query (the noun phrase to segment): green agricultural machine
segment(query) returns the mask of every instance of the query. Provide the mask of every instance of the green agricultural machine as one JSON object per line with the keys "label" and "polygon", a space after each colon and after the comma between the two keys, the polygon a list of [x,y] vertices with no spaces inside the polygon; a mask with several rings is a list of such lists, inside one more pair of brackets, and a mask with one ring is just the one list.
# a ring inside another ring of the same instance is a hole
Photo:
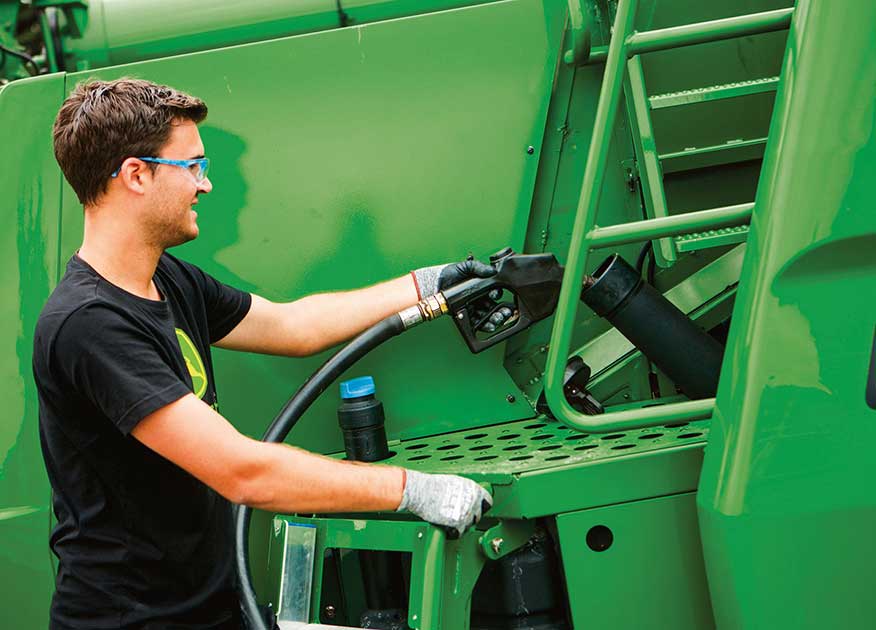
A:
{"label": "green agricultural machine", "polygon": [[[81,236],[82,211],[53,159],[50,128],[62,100],[78,81],[133,76],[169,84],[205,99],[211,114],[201,128],[215,189],[199,206],[201,237],[174,252],[230,284],[277,300],[357,287],[470,254],[508,268],[507,281],[486,287],[515,315],[495,334],[466,328],[484,291],[454,296],[447,316],[382,345],[327,379],[373,376],[384,410],[389,464],[464,475],[490,487],[496,502],[481,523],[458,539],[404,514],[308,515],[254,514],[240,550],[259,601],[272,604],[284,628],[359,627],[429,630],[876,629],[876,353],[876,4],[870,0],[328,0],[224,2],[220,0],[0,0],[0,213],[5,294],[0,345],[6,410],[0,423],[0,567],[4,629],[45,628],[56,567],[47,543],[53,517],[37,432],[37,397],[31,374],[32,332],[39,312]],[[242,431],[259,438],[290,396],[331,356],[289,359],[214,351],[221,410]],[[337,384],[331,384],[282,440],[344,458]],[[527,275],[509,263],[547,252],[561,263]],[[528,293],[529,281],[549,288]]]}

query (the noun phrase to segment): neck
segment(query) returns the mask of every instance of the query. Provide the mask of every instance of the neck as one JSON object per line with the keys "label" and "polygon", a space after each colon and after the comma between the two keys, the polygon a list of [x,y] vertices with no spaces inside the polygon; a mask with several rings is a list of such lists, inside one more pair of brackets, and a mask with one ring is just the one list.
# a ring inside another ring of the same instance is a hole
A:
{"label": "neck", "polygon": [[152,279],[160,257],[163,252],[163,248],[144,242],[137,229],[124,221],[113,220],[117,215],[110,211],[102,212],[98,209],[86,210],[83,243],[77,255],[108,281],[132,294],[149,299],[157,300],[162,299]]}

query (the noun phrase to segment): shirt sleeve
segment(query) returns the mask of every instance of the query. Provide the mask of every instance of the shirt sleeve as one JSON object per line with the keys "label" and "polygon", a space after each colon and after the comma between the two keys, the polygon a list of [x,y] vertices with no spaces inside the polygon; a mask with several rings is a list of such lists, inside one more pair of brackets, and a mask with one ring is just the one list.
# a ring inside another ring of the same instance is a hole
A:
{"label": "shirt sleeve", "polygon": [[197,282],[204,298],[209,330],[209,340],[211,344],[220,340],[230,333],[246,316],[251,306],[252,298],[251,294],[237,289],[221,282],[198,267],[184,261],[180,261],[189,271]]}
{"label": "shirt sleeve", "polygon": [[192,392],[174,371],[164,356],[166,352],[147,330],[126,315],[102,304],[89,304],[72,313],[58,331],[52,346],[52,359],[58,370],[79,395],[89,401],[117,426],[120,432],[126,435],[147,415]]}

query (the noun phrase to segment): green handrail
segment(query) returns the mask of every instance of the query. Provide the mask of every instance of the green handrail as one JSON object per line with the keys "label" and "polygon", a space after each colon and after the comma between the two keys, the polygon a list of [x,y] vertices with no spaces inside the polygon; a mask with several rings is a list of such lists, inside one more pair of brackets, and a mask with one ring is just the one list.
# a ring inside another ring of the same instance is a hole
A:
{"label": "green handrail", "polygon": [[552,332],[545,374],[545,394],[550,408],[555,417],[568,426],[581,430],[593,430],[591,426],[597,424],[592,417],[580,413],[569,405],[563,391],[563,378],[580,289],[589,249],[588,236],[594,226],[598,196],[597,192],[602,182],[611,138],[610,130],[616,118],[623,77],[622,67],[627,57],[626,34],[632,30],[638,0],[620,0],[613,27],[613,34],[606,58],[606,62],[578,206],[572,232],[569,251]]}
{"label": "green handrail", "polygon": [[564,63],[575,66],[584,64],[589,56],[591,47],[591,25],[590,14],[585,12],[581,5],[581,0],[568,0],[570,29],[570,48],[564,52]]}
{"label": "green handrail", "polygon": [[634,33],[626,38],[628,55],[635,55],[662,50],[716,41],[786,29],[790,26],[794,8],[789,8],[733,17],[639,33]]}
{"label": "green handrail", "polygon": [[617,115],[626,60],[634,54],[786,28],[790,23],[793,8],[628,35],[633,29],[638,0],[619,0],[610,43],[605,57],[606,63],[569,251],[548,353],[545,377],[545,394],[551,410],[556,418],[571,428],[591,432],[602,432],[658,425],[669,422],[708,418],[714,407],[714,399],[698,400],[592,416],[582,414],[569,404],[563,392],[563,378],[584,273],[591,247],[604,247],[744,223],[751,218],[752,203],[652,219],[631,224],[601,227],[595,225],[597,208],[611,139],[611,131]]}
{"label": "green handrail", "polygon": [[[755,34],[787,29],[790,24],[794,9],[788,8],[752,14],[637,33],[627,36],[627,56],[686,46]],[[605,62],[609,47],[599,46],[592,49],[584,64],[595,64]]]}

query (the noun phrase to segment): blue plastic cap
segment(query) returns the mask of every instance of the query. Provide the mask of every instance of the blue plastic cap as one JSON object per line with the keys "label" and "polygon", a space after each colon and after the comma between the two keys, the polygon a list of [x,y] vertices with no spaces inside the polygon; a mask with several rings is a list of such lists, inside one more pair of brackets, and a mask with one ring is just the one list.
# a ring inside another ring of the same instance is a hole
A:
{"label": "blue plastic cap", "polygon": [[375,386],[373,377],[369,376],[363,376],[340,383],[340,394],[342,399],[349,399],[375,394]]}

